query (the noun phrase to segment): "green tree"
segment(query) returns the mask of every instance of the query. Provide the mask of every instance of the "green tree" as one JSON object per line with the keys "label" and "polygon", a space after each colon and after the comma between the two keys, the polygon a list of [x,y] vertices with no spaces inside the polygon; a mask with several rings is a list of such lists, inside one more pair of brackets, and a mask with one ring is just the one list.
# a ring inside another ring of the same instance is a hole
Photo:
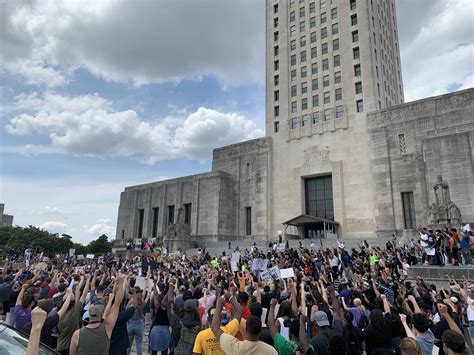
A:
{"label": "green tree", "polygon": [[99,237],[99,238],[95,240],[90,242],[87,247],[89,253],[95,254],[95,255],[99,254],[103,254],[108,252],[111,251],[111,244],[112,243],[108,242],[108,237],[104,234]]}

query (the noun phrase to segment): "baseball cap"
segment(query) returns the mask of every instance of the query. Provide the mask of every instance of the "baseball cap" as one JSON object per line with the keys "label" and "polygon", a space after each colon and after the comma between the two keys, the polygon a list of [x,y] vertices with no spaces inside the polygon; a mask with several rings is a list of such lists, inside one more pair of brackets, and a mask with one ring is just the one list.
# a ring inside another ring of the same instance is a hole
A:
{"label": "baseball cap", "polygon": [[185,301],[184,306],[184,310],[187,311],[195,311],[197,308],[196,303],[193,299],[189,299]]}
{"label": "baseball cap", "polygon": [[324,311],[317,311],[315,315],[315,318],[317,325],[321,327],[330,325],[327,315]]}
{"label": "baseball cap", "polygon": [[94,304],[90,306],[88,312],[89,310],[89,315],[91,319],[94,318],[100,318],[102,315],[104,308],[102,305]]}

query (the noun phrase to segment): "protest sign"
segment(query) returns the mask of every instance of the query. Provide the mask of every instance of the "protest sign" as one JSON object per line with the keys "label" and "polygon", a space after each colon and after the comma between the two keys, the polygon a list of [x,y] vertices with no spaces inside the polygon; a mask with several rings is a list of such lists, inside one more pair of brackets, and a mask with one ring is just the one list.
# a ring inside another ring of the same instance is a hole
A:
{"label": "protest sign", "polygon": [[22,269],[25,269],[26,267],[26,263],[24,262],[17,262],[12,265],[12,269],[15,271]]}
{"label": "protest sign", "polygon": [[267,259],[257,258],[252,260],[251,271],[255,272],[258,271],[266,270],[268,261]]}
{"label": "protest sign", "polygon": [[260,275],[262,279],[263,280],[268,284],[272,283],[275,278],[276,280],[280,279],[280,271],[278,267],[276,266],[275,266],[271,268],[262,272]]}
{"label": "protest sign", "polygon": [[287,268],[285,269],[281,269],[280,272],[280,276],[282,279],[286,278],[290,278],[295,276],[293,268]]}
{"label": "protest sign", "polygon": [[237,272],[239,270],[237,264],[238,263],[232,260],[231,263],[231,268],[232,272]]}
{"label": "protest sign", "polygon": [[84,255],[81,254],[77,256],[77,259],[80,260],[84,260]]}
{"label": "protest sign", "polygon": [[146,285],[145,280],[146,282],[145,277],[141,276],[137,276],[136,279],[135,285],[140,287],[140,289],[144,290]]}
{"label": "protest sign", "polygon": [[43,271],[48,268],[48,264],[44,262],[40,262],[35,265],[35,270],[39,270]]}
{"label": "protest sign", "polygon": [[94,259],[94,254],[87,254],[86,257],[88,259]]}
{"label": "protest sign", "polygon": [[231,257],[231,261],[235,261],[237,264],[240,260],[240,252],[233,252]]}
{"label": "protest sign", "polygon": [[69,256],[71,257],[75,255],[75,249],[71,248],[70,250],[69,248]]}

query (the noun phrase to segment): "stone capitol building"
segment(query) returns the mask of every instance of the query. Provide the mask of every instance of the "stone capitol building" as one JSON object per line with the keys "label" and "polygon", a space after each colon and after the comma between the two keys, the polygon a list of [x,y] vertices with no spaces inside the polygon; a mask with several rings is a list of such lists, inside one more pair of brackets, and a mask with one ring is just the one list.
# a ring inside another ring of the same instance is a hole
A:
{"label": "stone capitol building", "polygon": [[406,103],[404,99],[395,0],[266,0],[266,137],[214,149],[211,172],[124,188],[120,198],[115,247],[123,247],[128,240],[153,240],[173,250],[212,244],[217,241],[247,240],[251,241],[278,240],[279,234],[286,238],[312,238],[336,234],[345,238],[365,238],[403,234],[420,226],[468,223],[474,222],[474,88]]}

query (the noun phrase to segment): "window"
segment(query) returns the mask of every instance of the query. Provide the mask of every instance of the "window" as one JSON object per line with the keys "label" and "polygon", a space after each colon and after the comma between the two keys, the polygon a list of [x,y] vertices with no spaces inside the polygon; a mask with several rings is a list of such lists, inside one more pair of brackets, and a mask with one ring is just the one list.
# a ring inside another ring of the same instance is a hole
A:
{"label": "window", "polygon": [[339,88],[335,90],[335,99],[336,101],[341,100],[342,100],[342,90],[343,89]]}
{"label": "window", "polygon": [[375,59],[377,62],[378,58],[377,53],[377,49],[374,49]]}
{"label": "window", "polygon": [[352,34],[352,42],[358,42],[359,40],[359,35],[357,30],[355,31],[353,31]]}
{"label": "window", "polygon": [[320,9],[323,9],[326,5],[326,0],[320,0]]}
{"label": "window", "polygon": [[306,46],[306,36],[301,36],[300,39],[300,45],[301,47]]}
{"label": "window", "polygon": [[301,85],[301,94],[306,94],[307,92],[307,82],[302,82]]}
{"label": "window", "polygon": [[330,83],[329,75],[325,75],[323,78],[323,87],[327,87],[331,84]]}
{"label": "window", "polygon": [[297,102],[295,101],[294,100],[291,104],[291,113],[295,113],[297,110]]}
{"label": "window", "polygon": [[322,55],[324,55],[328,53],[328,43],[322,43],[321,47],[322,49]]}
{"label": "window", "polygon": [[414,229],[416,225],[415,214],[415,209],[413,192],[403,192],[401,193],[402,197],[403,212],[404,218],[404,225],[405,229]]}
{"label": "window", "polygon": [[314,63],[312,63],[311,70],[311,74],[314,75],[318,73],[318,67],[316,62]]}
{"label": "window", "polygon": [[332,109],[326,109],[324,112],[324,117],[325,121],[327,121],[331,119],[332,117]]}
{"label": "window", "polygon": [[307,98],[303,98],[301,101],[301,107],[302,105],[301,109],[303,110],[305,110],[309,107],[308,106]]}
{"label": "window", "polygon": [[124,239],[125,237],[125,230],[122,229],[121,232],[121,239]]}
{"label": "window", "polygon": [[277,31],[275,32],[274,33],[274,42],[278,42],[279,36],[279,32]]}
{"label": "window", "polygon": [[290,22],[294,22],[295,20],[295,11],[291,11],[293,12],[290,12]]}
{"label": "window", "polygon": [[246,235],[251,235],[252,233],[251,228],[252,224],[251,219],[251,207],[245,207],[245,211],[246,225]]}
{"label": "window", "polygon": [[295,97],[297,94],[297,86],[295,85],[294,84],[291,88],[291,97]]}
{"label": "window", "polygon": [[138,217],[139,222],[138,227],[138,238],[140,238],[140,240],[143,236],[143,232],[144,214],[144,209],[139,209],[138,212]]}
{"label": "window", "polygon": [[311,58],[313,59],[317,57],[317,47],[312,47],[311,50]]}
{"label": "window", "polygon": [[325,23],[326,23],[326,13],[324,12],[320,14],[320,21],[321,25]]}
{"label": "window", "polygon": [[327,38],[327,28],[325,27],[321,29],[321,39],[323,39]]}
{"label": "window", "polygon": [[355,47],[357,48],[353,48],[353,58],[355,59],[359,59],[360,57],[360,52],[359,47]]}
{"label": "window", "polygon": [[294,7],[295,3],[295,0],[289,0],[289,6],[290,8]]}
{"label": "window", "polygon": [[313,112],[312,119],[312,123],[314,124],[318,124],[319,122],[319,112]]}
{"label": "window", "polygon": [[301,62],[305,62],[306,60],[306,51],[302,51],[300,54],[300,58]]}
{"label": "window", "polygon": [[312,106],[314,107],[318,107],[319,105],[319,95],[313,95],[312,100]]}
{"label": "window", "polygon": [[315,43],[317,40],[316,32],[312,32],[310,35],[310,41],[311,43]]}
{"label": "window", "polygon": [[299,14],[300,18],[304,17],[305,15],[305,8],[303,7],[302,6],[299,10]]}
{"label": "window", "polygon": [[296,69],[295,69],[291,71],[291,79],[292,81],[296,80],[296,76],[297,74]]}
{"label": "window", "polygon": [[279,106],[274,106],[274,116],[277,117],[279,116]]}
{"label": "window", "polygon": [[156,238],[156,237],[158,233],[158,214],[159,208],[157,207],[153,207],[153,222],[152,226],[151,235],[152,238]]}
{"label": "window", "polygon": [[274,27],[275,28],[277,28],[279,24],[279,22],[278,17],[273,19]]}
{"label": "window", "polygon": [[402,155],[407,154],[406,143],[405,136],[404,134],[400,134],[398,135],[399,151],[399,155]]}
{"label": "window", "polygon": [[336,109],[336,119],[341,118],[344,116],[344,107],[342,106],[337,106]]}
{"label": "window", "polygon": [[314,1],[313,3],[310,3],[309,8],[310,13],[314,13],[315,12],[315,8],[316,8]]}
{"label": "window", "polygon": [[323,71],[326,70],[330,69],[329,68],[328,59],[324,59],[322,63]]}
{"label": "window", "polygon": [[296,40],[291,40],[290,43],[290,50],[292,51],[296,49]]}
{"label": "window", "polygon": [[296,54],[292,55],[291,56],[290,61],[290,65],[292,66],[296,65]]}
{"label": "window", "polygon": [[279,55],[279,46],[275,46],[274,49],[274,55],[277,56]]}
{"label": "window", "polygon": [[279,122],[277,121],[278,122],[274,122],[274,131],[275,133],[279,132]]}
{"label": "window", "polygon": [[310,20],[310,28],[312,28],[316,27],[316,19],[315,17],[311,17]]}
{"label": "window", "polygon": [[331,11],[331,17],[332,19],[336,19],[337,17],[337,13],[338,15],[337,10],[337,8],[332,8]]}
{"label": "window", "polygon": [[318,79],[316,78],[312,80],[312,91],[315,91],[319,89],[318,84]]}
{"label": "window", "polygon": [[341,83],[341,73],[342,72],[338,71],[334,73],[334,83],[336,84]]}
{"label": "window", "polygon": [[334,67],[339,67],[340,65],[340,55],[336,55],[335,57],[334,55]]}
{"label": "window", "polygon": [[357,77],[361,76],[361,66],[360,64],[356,64],[355,66],[354,64],[354,76]]}
{"label": "window", "polygon": [[333,42],[333,51],[339,50],[339,39],[334,39]]}
{"label": "window", "polygon": [[185,204],[184,205],[184,223],[186,224],[190,224],[191,222],[191,217],[192,205],[191,203],[187,203]]}
{"label": "window", "polygon": [[275,60],[274,63],[274,68],[275,72],[277,70],[279,70],[279,60]]}
{"label": "window", "polygon": [[294,25],[290,26],[290,37],[293,37],[295,35],[296,31],[296,27],[297,26]]}
{"label": "window", "polygon": [[279,75],[275,75],[274,78],[274,85],[277,86],[279,85]]}
{"label": "window", "polygon": [[361,94],[362,92],[362,82],[356,82],[355,85],[355,90],[356,94]]}
{"label": "window", "polygon": [[356,8],[356,0],[350,0],[350,10],[355,10]]}
{"label": "window", "polygon": [[299,127],[299,118],[297,117],[293,118],[291,120],[291,129],[295,129]]}
{"label": "window", "polygon": [[275,14],[279,13],[278,12],[278,4],[275,4],[273,5],[274,13]]}
{"label": "window", "polygon": [[277,91],[274,91],[274,101],[279,101],[279,90],[275,90]]}
{"label": "window", "polygon": [[330,102],[330,92],[325,92],[324,95],[324,104],[329,104]]}
{"label": "window", "polygon": [[304,115],[303,114],[301,123],[302,127],[304,127],[308,125],[308,121],[309,115]]}
{"label": "window", "polygon": [[173,205],[169,206],[168,207],[168,225],[170,224],[174,224],[174,218],[175,206]]}
{"label": "window", "polygon": [[378,66],[376,66],[376,74],[378,80],[379,78],[379,73]]}
{"label": "window", "polygon": [[303,22],[300,22],[300,32],[304,32],[306,28],[305,25],[305,21],[301,21]]}
{"label": "window", "polygon": [[338,24],[336,23],[334,24],[332,24],[332,35],[334,35],[338,34]]}
{"label": "window", "polygon": [[353,26],[357,25],[358,21],[357,20],[357,14],[355,14],[351,16],[351,25]]}
{"label": "window", "polygon": [[363,112],[363,100],[357,100],[356,103],[357,112]]}

